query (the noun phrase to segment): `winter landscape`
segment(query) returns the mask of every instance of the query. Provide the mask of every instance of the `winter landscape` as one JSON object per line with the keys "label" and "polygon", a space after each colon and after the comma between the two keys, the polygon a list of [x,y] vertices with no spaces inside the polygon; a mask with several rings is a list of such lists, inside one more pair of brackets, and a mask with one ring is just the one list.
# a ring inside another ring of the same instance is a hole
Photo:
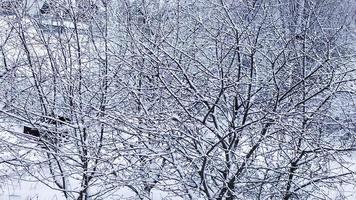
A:
{"label": "winter landscape", "polygon": [[0,200],[268,200],[349,200],[356,199],[356,0],[0,0]]}

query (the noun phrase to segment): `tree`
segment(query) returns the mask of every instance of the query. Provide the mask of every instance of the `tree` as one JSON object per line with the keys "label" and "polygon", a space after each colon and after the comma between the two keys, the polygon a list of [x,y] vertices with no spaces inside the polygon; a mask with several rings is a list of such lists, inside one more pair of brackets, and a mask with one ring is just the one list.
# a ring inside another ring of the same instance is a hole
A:
{"label": "tree", "polygon": [[54,1],[38,7],[36,15],[27,14],[30,5],[23,4],[10,15],[2,16],[5,28],[1,33],[2,62],[0,74],[3,97],[1,113],[2,127],[8,138],[0,143],[12,156],[0,156],[0,163],[34,178],[62,193],[65,199],[114,198],[113,194],[122,195],[124,189],[131,191],[132,198],[149,199],[158,191],[167,196],[188,199],[260,199],[264,198],[293,199],[331,198],[346,195],[342,189],[345,184],[353,184],[354,173],[344,157],[354,151],[355,103],[343,103],[354,99],[354,47],[352,43],[353,9],[351,1],[315,0],[281,1],[246,0],[242,1],[225,0],[193,1],[151,1],[138,0],[134,1],[89,1],[85,3],[78,1]]}

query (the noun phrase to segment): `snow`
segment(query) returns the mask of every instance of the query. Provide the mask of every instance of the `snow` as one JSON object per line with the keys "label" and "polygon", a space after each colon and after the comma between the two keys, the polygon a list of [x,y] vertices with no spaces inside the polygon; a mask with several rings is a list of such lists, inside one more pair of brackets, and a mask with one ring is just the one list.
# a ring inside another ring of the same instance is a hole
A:
{"label": "snow", "polygon": [[[0,65],[0,75],[16,70],[15,76],[2,78],[5,98],[0,100],[0,135],[0,200],[45,199],[64,199],[63,192],[55,189],[62,183],[71,196],[66,199],[76,199],[79,191],[83,191],[84,180],[87,174],[92,174],[88,194],[101,193],[97,199],[121,200],[138,199],[137,193],[147,192],[148,183],[156,184],[147,196],[152,200],[170,199],[177,200],[183,199],[174,195],[175,190],[181,192],[184,185],[194,195],[204,193],[198,186],[204,182],[199,170],[202,158],[207,158],[207,182],[213,193],[222,189],[230,176],[224,177],[218,174],[228,168],[232,176],[239,167],[239,162],[250,163],[257,175],[265,163],[263,159],[272,156],[271,162],[278,164],[280,158],[282,165],[275,168],[265,165],[272,170],[280,170],[281,177],[270,180],[278,182],[277,190],[282,189],[285,178],[293,172],[287,168],[297,157],[299,146],[286,147],[300,137],[288,136],[305,131],[297,125],[310,111],[327,115],[330,120],[330,133],[326,136],[319,130],[310,127],[312,133],[306,132],[306,141],[313,141],[314,131],[319,131],[325,141],[321,141],[320,145],[332,148],[350,140],[343,129],[335,131],[341,123],[352,133],[352,119],[355,115],[355,103],[345,94],[355,90],[355,85],[344,86],[347,93],[335,93],[336,100],[330,105],[330,113],[312,109],[300,114],[293,113],[306,104],[298,99],[301,90],[291,86],[293,79],[309,82],[313,80],[292,73],[299,65],[293,56],[314,57],[298,50],[300,37],[294,47],[279,50],[284,37],[273,32],[286,31],[279,28],[278,20],[269,20],[274,16],[266,15],[266,25],[250,18],[246,30],[243,18],[236,20],[235,9],[227,4],[217,6],[204,1],[196,1],[197,5],[180,1],[183,12],[167,5],[166,11],[162,0],[157,11],[148,5],[144,13],[139,7],[134,8],[136,18],[128,15],[132,1],[127,1],[127,5],[117,6],[118,13],[108,13],[106,8],[100,10],[107,12],[91,23],[79,21],[73,23],[70,17],[59,20],[52,16],[42,16],[33,10],[22,18],[13,15],[0,18],[0,37],[2,56],[13,69],[6,69]],[[42,144],[35,143],[41,139],[23,133],[23,125],[36,120],[35,127],[43,127],[48,130],[48,122],[38,123],[47,112],[42,111],[42,105],[57,114],[70,114],[74,121],[59,128],[49,126],[49,135]],[[311,58],[311,70],[317,63],[316,80],[321,79],[315,88],[311,82],[308,96],[317,91],[317,99],[324,99],[328,92],[333,93],[335,83],[321,90],[326,84],[329,69],[321,64],[324,56],[323,47],[310,49],[315,50],[316,58]],[[330,175],[356,171],[356,153],[345,155],[340,163],[327,152],[325,170],[332,169]],[[247,156],[254,147],[263,148],[264,144],[262,140],[270,137],[269,133],[277,135],[275,142],[266,144],[280,146],[270,155],[255,151],[256,155]],[[341,190],[346,199],[356,199],[356,184],[334,181],[332,185]],[[272,98],[273,89],[285,94],[280,106],[276,97],[276,111],[264,115],[271,110],[265,102]],[[284,75],[273,75],[277,79],[274,84],[269,82],[272,71],[269,66],[276,54],[284,55],[272,63],[283,70]],[[281,126],[282,133],[268,132],[260,139],[259,131],[272,122]],[[220,145],[225,140],[237,141],[238,147],[224,156],[225,147]],[[60,134],[52,134],[54,130],[67,134],[69,143],[47,139]],[[337,62],[331,62],[335,71],[335,81],[344,73]],[[301,183],[311,183],[323,176],[301,177]],[[237,71],[231,69],[236,65],[242,65],[242,78],[237,78]],[[58,93],[40,103],[36,97],[51,96],[53,87]],[[325,186],[324,193],[334,199],[340,198]],[[318,35],[310,34],[307,41],[323,41]],[[235,53],[243,54],[242,63],[236,64]],[[253,30],[255,25],[261,27],[261,38]],[[291,77],[291,83],[283,84],[285,74]],[[34,65],[28,65],[25,54],[33,59]],[[236,129],[238,139],[227,138]],[[197,28],[191,27],[189,20],[198,21]],[[30,0],[38,11],[40,1]],[[106,80],[111,84],[107,92],[103,90]],[[183,13],[190,12],[185,6],[195,8],[197,13]],[[279,134],[283,137],[293,140],[289,143],[278,138]],[[288,159],[282,159],[279,152],[292,156]],[[235,122],[243,121],[241,130],[235,126]],[[7,103],[13,109],[8,112],[3,110]],[[154,161],[167,159],[167,166]],[[322,163],[311,162],[309,170]],[[256,8],[256,19],[268,12],[260,13]],[[285,38],[294,44],[292,33]],[[37,80],[41,89],[33,89]],[[184,175],[177,176],[175,167]],[[171,11],[178,14],[163,16]],[[326,124],[327,120],[322,123],[316,122],[316,126]],[[248,197],[251,190],[244,188]],[[183,140],[182,146],[174,140]],[[269,27],[275,25],[274,30],[269,32]],[[213,39],[209,36],[216,33],[217,37]],[[25,53],[23,43],[28,43]],[[226,56],[214,56],[226,52]],[[76,78],[84,76],[76,84]],[[191,185],[190,177],[197,186]],[[353,74],[346,79],[355,79]],[[69,104],[62,99],[71,99]],[[349,117],[342,120],[341,114]],[[254,179],[253,174],[245,179]],[[79,37],[74,31],[78,27]],[[203,123],[197,120],[204,117]],[[315,152],[316,157],[323,156]],[[226,85],[226,90],[219,90]],[[252,86],[249,90],[244,85]],[[311,190],[308,186],[302,189]],[[283,10],[278,4],[276,8]],[[52,147],[46,148],[44,143]]]}
{"label": "snow", "polygon": [[8,181],[4,183],[1,184],[0,191],[0,199],[3,200],[36,200],[60,200],[65,199],[62,194],[58,191],[53,190],[48,187],[45,185],[39,182],[34,182],[22,181],[18,180],[20,181]]}

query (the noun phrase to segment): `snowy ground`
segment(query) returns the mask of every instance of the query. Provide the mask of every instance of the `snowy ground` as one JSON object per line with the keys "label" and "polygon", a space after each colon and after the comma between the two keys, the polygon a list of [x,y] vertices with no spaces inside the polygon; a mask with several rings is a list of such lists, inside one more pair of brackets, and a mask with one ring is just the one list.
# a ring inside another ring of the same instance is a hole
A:
{"label": "snowy ground", "polygon": [[0,189],[0,199],[3,200],[60,200],[64,199],[60,193],[61,192],[51,190],[50,188],[38,182],[12,181],[14,182],[6,182],[8,183],[2,185]]}
{"label": "snowy ground", "polygon": [[[19,181],[13,180],[12,182],[2,183],[0,189],[0,200],[66,200],[60,192],[51,189],[47,186],[38,182],[33,182]],[[122,189],[117,192],[115,196],[107,197],[103,199],[132,200],[133,193],[127,189]],[[352,200],[356,199],[356,187],[352,186],[346,186],[344,187],[346,199]],[[167,194],[157,191],[156,191],[151,195],[152,200],[161,200],[165,198]],[[356,154],[351,158],[356,162]],[[356,163],[352,168],[356,170]],[[338,199],[336,196],[334,199]]]}
{"label": "snowy ground", "polygon": [[[350,200],[355,200],[356,198],[356,187],[353,185],[346,185],[341,189],[343,189],[345,197]],[[349,157],[345,157],[345,161],[352,163],[352,165],[348,168],[354,172],[356,171],[356,152],[354,152],[352,156]],[[335,197],[334,199],[340,199],[336,197]],[[346,171],[344,170],[343,172],[345,173]]]}
{"label": "snowy ground", "polygon": [[[0,182],[0,200],[60,200],[65,199],[61,192],[57,191],[42,183],[37,181],[29,181],[13,179],[6,179],[6,182]],[[135,195],[130,189],[126,188],[122,188],[114,194],[110,194],[110,196],[103,197],[102,199],[117,200],[132,200]],[[345,191],[344,195],[350,200],[356,199],[356,187],[350,185],[344,187],[343,190]],[[151,198],[153,200],[160,200],[167,199],[167,194],[161,191],[152,191]],[[352,156],[348,157],[345,156],[345,161],[348,163],[353,163],[350,167],[351,170],[356,171],[356,152]],[[0,140],[6,140],[11,143],[13,142],[15,143],[16,138],[12,137],[11,138],[11,134],[2,134]],[[0,177],[10,175],[8,176],[13,177],[9,174],[1,174],[8,170],[6,170],[0,164]],[[22,132],[21,128],[16,127],[12,131]],[[6,156],[6,153],[0,151],[0,156]],[[30,180],[30,177],[24,177],[24,179]],[[338,199],[338,197],[334,196],[336,197],[331,197],[331,199]],[[176,200],[181,198],[169,198]]]}
{"label": "snowy ground", "polygon": [[[0,200],[66,200],[60,192],[51,189],[47,186],[38,182],[14,181],[2,185],[0,188]],[[133,193],[128,189],[122,189],[116,194],[102,199],[119,200],[132,200]],[[167,194],[158,191],[154,191],[151,197],[154,200],[160,200],[166,198]],[[177,200],[181,198],[176,198],[173,200]]]}

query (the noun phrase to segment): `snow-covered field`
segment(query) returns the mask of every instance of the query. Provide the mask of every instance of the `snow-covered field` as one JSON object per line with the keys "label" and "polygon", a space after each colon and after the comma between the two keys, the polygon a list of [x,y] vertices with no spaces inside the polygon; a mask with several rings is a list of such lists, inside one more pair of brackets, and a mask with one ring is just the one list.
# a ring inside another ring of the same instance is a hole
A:
{"label": "snow-covered field", "polygon": [[[54,190],[43,184],[39,182],[32,182],[16,180],[12,180],[14,181],[9,181],[1,184],[0,191],[0,200],[65,200],[62,194],[58,191]],[[109,195],[101,199],[118,200],[133,200],[134,193],[127,188],[123,188],[118,191],[114,194]],[[160,200],[166,199],[167,195],[166,193],[160,191],[154,190],[151,195],[151,200]],[[168,198],[174,200],[181,200],[181,198]]]}
{"label": "snow-covered field", "polygon": [[64,199],[61,193],[57,191],[55,191],[44,185],[39,182],[30,182],[24,181],[14,180],[12,181],[7,181],[6,183],[2,183],[1,187],[0,188],[0,199],[3,200],[59,200]]}
{"label": "snow-covered field", "polygon": [[[5,182],[0,183],[0,200],[65,200],[65,199],[61,192],[57,191],[42,183],[38,181],[31,181],[19,180],[15,178],[12,180],[8,180]],[[111,194],[101,198],[103,199],[114,200],[134,200],[135,195],[129,188],[123,188]],[[346,199],[352,200],[356,199],[356,187],[352,185],[344,185],[342,189],[344,190],[344,194]],[[182,199],[177,197],[178,198],[171,197],[167,198],[168,194],[161,191],[153,190],[151,194],[151,200],[162,200],[167,199],[178,200]],[[350,157],[345,157],[345,160],[353,164],[348,169],[356,171],[356,152]],[[330,199],[339,199],[338,197],[330,195]]]}

